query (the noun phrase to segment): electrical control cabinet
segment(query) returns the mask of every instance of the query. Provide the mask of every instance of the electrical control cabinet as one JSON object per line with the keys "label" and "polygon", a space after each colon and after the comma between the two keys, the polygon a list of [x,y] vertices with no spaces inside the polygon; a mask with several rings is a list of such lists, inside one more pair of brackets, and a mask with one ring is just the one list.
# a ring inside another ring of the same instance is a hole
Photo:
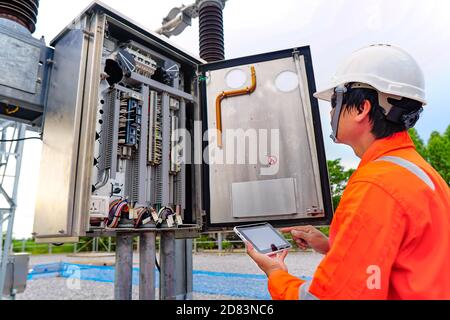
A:
{"label": "electrical control cabinet", "polygon": [[[108,6],[95,2],[53,40],[54,56],[45,118],[44,143],[34,230],[34,236],[38,242],[72,242],[83,236],[108,232],[168,229],[205,231],[229,229],[240,224],[267,221],[276,226],[329,223],[332,216],[331,199],[317,102],[312,96],[314,85],[311,56],[307,47],[270,54],[210,64],[182,50],[156,34],[141,27]],[[230,147],[229,129],[244,130],[244,138],[256,132],[257,140],[250,139],[249,147],[267,140],[267,134],[273,139],[268,148],[257,149],[258,161],[234,161],[236,157],[252,157],[254,151],[246,151],[225,163],[216,162],[216,156]]]}

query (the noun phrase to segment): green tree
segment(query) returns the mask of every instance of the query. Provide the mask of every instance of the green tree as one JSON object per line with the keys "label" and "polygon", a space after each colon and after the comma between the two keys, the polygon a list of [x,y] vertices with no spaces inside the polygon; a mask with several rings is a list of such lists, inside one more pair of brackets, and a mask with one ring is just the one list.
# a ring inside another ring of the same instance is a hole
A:
{"label": "green tree", "polygon": [[431,135],[427,145],[423,141],[420,137],[415,129],[412,129],[409,131],[410,135],[416,146],[417,151],[435,168],[447,183],[450,185],[450,125],[443,135],[438,132],[433,132]]}
{"label": "green tree", "polygon": [[419,135],[416,129],[414,128],[413,128],[409,130],[410,137],[411,137],[414,143],[419,154],[425,159],[429,158],[428,157],[427,151],[427,147],[426,145]]}
{"label": "green tree", "polygon": [[338,207],[344,191],[351,176],[355,171],[354,169],[347,170],[343,167],[341,163],[341,158],[333,161],[328,161],[328,166],[330,182],[332,195],[333,205],[335,209]]}
{"label": "green tree", "polygon": [[450,125],[446,132],[442,135],[437,132],[433,132],[429,140],[427,148],[428,158],[429,163],[436,169],[447,183],[450,186]]}

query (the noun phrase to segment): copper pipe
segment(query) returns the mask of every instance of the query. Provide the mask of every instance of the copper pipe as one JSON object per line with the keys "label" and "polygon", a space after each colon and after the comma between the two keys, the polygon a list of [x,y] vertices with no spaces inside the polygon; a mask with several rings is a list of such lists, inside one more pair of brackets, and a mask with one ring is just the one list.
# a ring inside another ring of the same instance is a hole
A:
{"label": "copper pipe", "polygon": [[222,101],[227,98],[231,97],[235,97],[245,95],[249,95],[256,91],[257,86],[257,82],[256,71],[254,66],[252,66],[251,69],[252,84],[251,87],[247,87],[243,89],[223,92],[217,96],[216,101],[216,121],[218,137],[218,147],[223,149],[223,143],[222,122]]}

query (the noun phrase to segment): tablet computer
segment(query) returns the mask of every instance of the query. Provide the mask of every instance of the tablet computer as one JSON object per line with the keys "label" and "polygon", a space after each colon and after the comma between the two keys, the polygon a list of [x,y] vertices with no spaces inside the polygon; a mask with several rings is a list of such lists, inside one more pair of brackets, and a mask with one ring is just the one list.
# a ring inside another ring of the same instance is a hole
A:
{"label": "tablet computer", "polygon": [[237,235],[244,241],[250,242],[256,250],[260,253],[268,255],[272,255],[292,248],[292,246],[273,226],[268,223],[261,224],[257,224],[244,226],[235,227],[234,230]]}

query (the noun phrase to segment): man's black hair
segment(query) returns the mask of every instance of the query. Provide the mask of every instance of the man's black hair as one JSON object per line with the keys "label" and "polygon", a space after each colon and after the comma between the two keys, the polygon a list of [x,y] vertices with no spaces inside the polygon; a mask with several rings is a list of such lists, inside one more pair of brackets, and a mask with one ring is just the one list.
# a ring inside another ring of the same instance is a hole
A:
{"label": "man's black hair", "polygon": [[[404,123],[390,121],[385,113],[384,109],[379,104],[379,96],[377,91],[373,89],[363,88],[351,88],[351,84],[347,86],[348,92],[344,95],[343,108],[343,113],[353,110],[357,110],[358,112],[362,112],[362,108],[366,100],[370,102],[371,108],[369,115],[369,118],[373,126],[372,133],[377,139],[382,139],[390,137],[396,133],[406,131],[407,129]],[[395,100],[396,106],[404,110],[404,114],[416,111],[422,109],[422,103],[408,98],[403,98],[401,101]],[[336,99],[334,95],[333,100],[334,105]],[[391,104],[394,100],[389,99]]]}

